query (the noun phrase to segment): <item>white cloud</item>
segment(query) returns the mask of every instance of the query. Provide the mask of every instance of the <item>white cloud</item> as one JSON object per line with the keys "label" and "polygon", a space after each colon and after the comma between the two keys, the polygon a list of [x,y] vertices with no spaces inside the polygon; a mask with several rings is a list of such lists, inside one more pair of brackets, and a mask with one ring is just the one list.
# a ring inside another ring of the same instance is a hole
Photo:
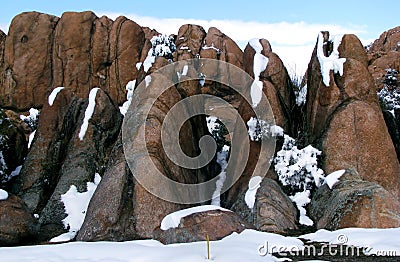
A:
{"label": "white cloud", "polygon": [[0,24],[0,30],[7,34],[8,32],[9,24]]}

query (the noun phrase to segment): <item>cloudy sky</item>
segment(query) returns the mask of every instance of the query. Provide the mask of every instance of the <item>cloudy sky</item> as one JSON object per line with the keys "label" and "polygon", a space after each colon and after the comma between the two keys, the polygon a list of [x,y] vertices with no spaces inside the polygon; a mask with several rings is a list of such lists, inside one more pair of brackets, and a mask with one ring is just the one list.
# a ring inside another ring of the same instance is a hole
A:
{"label": "cloudy sky", "polygon": [[265,1],[222,1],[214,0],[186,1],[132,0],[128,1],[106,0],[89,0],[85,1],[79,0],[57,1],[51,0],[41,1],[20,0],[16,1],[10,1],[0,9],[0,29],[6,33],[13,17],[18,14],[25,11],[37,11],[60,16],[66,11],[76,11],[93,10],[98,16],[106,15],[113,19],[121,15],[125,15],[141,25],[153,28],[162,33],[177,33],[180,25],[188,23],[199,24],[207,30],[210,26],[216,27],[236,41],[243,50],[248,40],[256,37],[269,39],[273,49],[283,60],[290,71],[300,75],[305,71],[319,31],[328,30],[332,33],[355,33],[364,44],[368,44],[378,37],[383,32],[400,24],[398,13],[400,6],[400,1],[372,0],[358,1],[354,0],[318,1]]}

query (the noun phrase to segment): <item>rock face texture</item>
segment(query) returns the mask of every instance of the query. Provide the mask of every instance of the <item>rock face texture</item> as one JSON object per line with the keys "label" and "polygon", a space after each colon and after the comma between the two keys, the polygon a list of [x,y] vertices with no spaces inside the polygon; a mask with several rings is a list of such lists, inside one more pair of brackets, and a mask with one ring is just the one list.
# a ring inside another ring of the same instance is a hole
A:
{"label": "rock face texture", "polygon": [[131,80],[136,79],[137,75],[136,63],[139,61],[145,38],[142,28],[134,22],[124,17],[120,17],[114,22],[106,17],[98,18],[91,12],[74,13],[70,12],[64,13],[61,18],[35,12],[21,13],[13,19],[5,42],[4,55],[4,64],[0,64],[1,71],[0,106],[21,110],[25,110],[31,107],[41,108],[51,90],[56,87],[63,86],[69,87],[80,98],[85,98],[92,87],[99,87],[108,92],[116,103],[121,104],[125,101],[125,85]]}
{"label": "rock face texture", "polygon": [[[141,26],[125,17],[119,17],[114,21],[104,16],[99,18],[93,12],[65,13],[60,17],[34,12],[20,14],[13,19],[7,36],[0,30],[0,187],[11,193],[9,199],[0,202],[0,245],[14,245],[46,241],[69,230],[63,221],[68,216],[61,198],[73,185],[82,193],[98,173],[102,178],[88,206],[83,223],[75,238],[80,241],[122,241],[154,237],[165,244],[204,240],[208,233],[212,241],[248,228],[277,233],[289,233],[302,228],[298,220],[299,212],[282,188],[274,168],[269,168],[273,156],[282,146],[282,139],[270,138],[268,150],[262,151],[261,142],[242,139],[239,143],[241,151],[238,156],[228,155],[233,159],[225,170],[227,182],[233,170],[240,170],[241,175],[234,185],[219,197],[221,206],[233,212],[211,211],[193,214],[182,219],[178,228],[160,230],[161,220],[170,213],[195,205],[210,204],[208,200],[193,202],[169,202],[160,197],[166,193],[185,200],[198,196],[211,198],[223,185],[216,183],[206,190],[183,190],[168,185],[156,175],[181,183],[194,184],[206,182],[223,173],[221,159],[215,154],[206,166],[196,169],[182,167],[170,159],[161,140],[161,130],[166,116],[178,102],[200,94],[221,98],[228,103],[216,109],[208,102],[187,105],[179,114],[186,115],[197,106],[203,106],[206,112],[190,118],[180,126],[164,133],[169,139],[177,132],[180,149],[193,159],[202,153],[201,138],[209,134],[206,115],[222,116],[229,134],[224,134],[224,141],[229,144],[240,121],[245,125],[255,114],[256,104],[248,102],[252,92],[252,83],[260,83],[260,90],[268,99],[276,125],[280,126],[302,146],[312,145],[322,151],[320,166],[326,174],[344,168],[347,172],[331,190],[325,185],[317,188],[307,209],[317,228],[336,229],[346,227],[399,227],[400,159],[400,109],[382,110],[377,97],[377,91],[387,86],[388,70],[400,71],[399,56],[400,28],[394,28],[385,33],[366,51],[355,35],[344,35],[337,47],[326,32],[322,32],[312,56],[306,76],[308,89],[306,106],[296,105],[295,87],[282,61],[266,39],[251,40],[243,52],[231,38],[216,28],[210,27],[207,32],[201,26],[186,24],[177,29],[177,35],[168,36],[170,54],[156,43],[153,37],[160,35],[156,30]],[[28,137],[35,128],[19,118],[32,107],[41,109],[35,135],[28,149]],[[255,195],[254,208],[247,207],[246,194],[255,169],[263,178]],[[170,76],[157,71],[167,66],[172,68]],[[390,78],[392,91],[397,87],[397,79]],[[169,89],[159,95],[157,88],[168,85]],[[333,72],[343,63],[343,72]],[[266,62],[262,69],[257,59]],[[244,97],[234,89],[244,90]],[[122,109],[130,103],[126,114]],[[248,74],[237,74],[239,69]]]}
{"label": "rock face texture", "polygon": [[228,212],[219,210],[213,210],[192,214],[182,218],[178,227],[176,228],[171,228],[165,231],[158,228],[154,231],[153,238],[164,244],[183,243],[201,241],[205,241],[207,234],[210,241],[221,239],[235,232],[240,233],[246,228],[247,223],[243,221],[239,216],[232,212]]}
{"label": "rock face texture", "polygon": [[365,181],[353,170],[347,170],[332,190],[326,185],[322,186],[313,197],[311,205],[310,213],[316,221],[318,221],[316,225],[318,229],[323,228],[330,230],[335,230],[341,228],[355,227],[366,228],[385,228],[398,227],[400,224],[400,219],[398,215],[400,212],[400,202],[396,199],[386,190],[376,183]]}
{"label": "rock face texture", "polygon": [[[315,49],[308,70],[308,77],[307,112],[305,126],[305,130],[308,135],[309,142],[319,142],[325,156],[323,160],[323,168],[327,174],[342,169],[355,169],[364,180],[379,183],[395,197],[399,197],[400,166],[377,99],[374,82],[366,66],[366,56],[356,55],[362,52],[363,48],[360,42],[354,35],[344,35],[338,49],[340,56],[346,59],[343,66],[344,75],[334,74],[331,69],[329,86],[325,86],[322,80],[320,64],[317,53],[317,46]],[[328,41],[329,33],[324,33],[324,42]]]}
{"label": "rock face texture", "polygon": [[36,218],[31,214],[29,210],[21,199],[14,195],[10,195],[7,200],[0,200],[0,245],[3,246],[32,243],[36,239],[38,232],[39,228],[39,224]]}

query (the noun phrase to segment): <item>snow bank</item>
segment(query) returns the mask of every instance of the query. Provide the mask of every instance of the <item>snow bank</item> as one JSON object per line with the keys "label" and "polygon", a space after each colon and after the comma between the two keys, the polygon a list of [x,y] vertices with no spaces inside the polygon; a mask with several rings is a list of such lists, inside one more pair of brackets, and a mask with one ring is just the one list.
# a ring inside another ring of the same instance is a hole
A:
{"label": "snow bank", "polygon": [[74,238],[77,233],[81,227],[84,221],[89,203],[97,187],[101,180],[100,174],[95,174],[94,182],[87,182],[87,191],[80,193],[77,189],[75,185],[72,185],[68,191],[65,194],[61,195],[61,200],[64,204],[65,208],[65,212],[67,216],[63,221],[65,228],[69,228],[69,232],[60,235],[50,240],[50,242],[59,242],[68,241]]}
{"label": "snow bank", "polygon": [[379,229],[365,228],[347,228],[334,231],[330,231],[323,229],[319,230],[316,232],[300,236],[300,238],[306,239],[315,242],[324,242],[332,244],[343,244],[361,247],[366,247],[365,251],[366,255],[387,255],[390,251],[392,255],[400,256],[400,228]]}
{"label": "snow bank", "polygon": [[[202,262],[207,261],[207,251],[205,241],[166,245],[154,240],[134,240],[136,241],[118,242],[74,242],[55,245],[47,245],[0,248],[0,255],[2,261],[13,262],[27,262],[50,261],[64,262],[71,261],[100,262],[100,261],[115,262],[142,261],[147,261]],[[262,262],[281,261],[269,254],[273,247],[285,249],[294,248],[300,250],[304,249],[304,245],[299,239],[292,237],[286,237],[271,233],[264,232],[260,232],[253,230],[244,230],[241,234],[234,233],[218,241],[210,241],[211,261],[225,262],[248,261]]]}
{"label": "snow bank", "polygon": [[197,213],[214,210],[219,210],[228,212],[232,212],[230,210],[213,205],[204,205],[202,206],[198,206],[181,210],[172,213],[165,216],[161,222],[161,227],[160,225],[161,230],[167,230],[171,228],[175,228],[179,226],[181,218],[188,216],[192,214]]}
{"label": "snow bank", "polygon": [[0,201],[3,200],[7,200],[8,198],[8,192],[2,189],[0,189]]}
{"label": "snow bank", "polygon": [[54,89],[53,90],[49,96],[48,98],[48,102],[50,106],[52,106],[57,95],[60,91],[64,89],[64,87],[58,87]]}
{"label": "snow bank", "polygon": [[251,209],[253,208],[255,203],[257,190],[260,188],[260,185],[262,181],[262,177],[258,176],[255,176],[251,178],[248,184],[248,189],[245,194],[245,201],[248,207]]}
{"label": "snow bank", "polygon": [[89,102],[85,112],[85,115],[81,126],[80,131],[78,135],[80,140],[83,140],[86,133],[88,127],[88,123],[94,112],[95,104],[95,99],[99,88],[92,88],[89,94]]}
{"label": "snow bank", "polygon": [[344,170],[340,170],[333,172],[325,177],[325,183],[330,187],[328,188],[332,189],[334,185],[338,182],[340,177],[347,172]]}
{"label": "snow bank", "polygon": [[253,66],[254,80],[251,86],[250,95],[251,93],[252,102],[252,106],[255,107],[258,105],[261,100],[262,96],[262,92],[263,84],[259,79],[260,74],[265,70],[268,64],[268,58],[261,54],[262,49],[263,49],[261,44],[258,39],[251,39],[249,42],[250,45],[255,51],[256,52],[253,59]]}
{"label": "snow bank", "polygon": [[339,58],[339,53],[338,48],[341,43],[343,35],[335,35],[330,37],[329,41],[333,41],[333,49],[331,54],[327,58],[325,55],[323,49],[324,42],[322,33],[319,33],[317,45],[317,54],[318,60],[320,64],[321,69],[321,73],[325,86],[329,86],[330,80],[330,69],[337,73],[341,76],[343,75],[343,65],[346,60],[345,58]]}

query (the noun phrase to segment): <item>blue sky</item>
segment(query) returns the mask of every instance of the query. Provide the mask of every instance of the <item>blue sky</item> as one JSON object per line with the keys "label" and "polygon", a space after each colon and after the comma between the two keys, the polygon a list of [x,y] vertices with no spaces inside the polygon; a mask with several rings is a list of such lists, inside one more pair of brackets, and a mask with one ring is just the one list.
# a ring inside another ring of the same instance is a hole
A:
{"label": "blue sky", "polygon": [[143,26],[148,26],[154,28],[163,33],[177,33],[179,26],[185,23],[193,23],[202,25],[206,29],[211,26],[215,26],[235,40],[243,48],[249,39],[255,37],[268,39],[271,43],[274,50],[284,61],[287,66],[296,67],[299,72],[304,71],[319,30],[328,30],[334,33],[355,33],[365,45],[374,40],[383,32],[400,24],[400,20],[396,19],[400,8],[400,2],[395,0],[389,1],[366,0],[362,1],[349,0],[323,1],[233,1],[204,0],[196,1],[161,1],[157,0],[133,1],[72,0],[62,1],[36,1],[18,0],[16,1],[8,1],[7,5],[3,4],[0,10],[0,28],[6,32],[13,17],[18,14],[25,11],[38,11],[59,16],[66,11],[77,11],[92,10],[99,16],[105,14],[114,19],[119,15],[125,15]]}

